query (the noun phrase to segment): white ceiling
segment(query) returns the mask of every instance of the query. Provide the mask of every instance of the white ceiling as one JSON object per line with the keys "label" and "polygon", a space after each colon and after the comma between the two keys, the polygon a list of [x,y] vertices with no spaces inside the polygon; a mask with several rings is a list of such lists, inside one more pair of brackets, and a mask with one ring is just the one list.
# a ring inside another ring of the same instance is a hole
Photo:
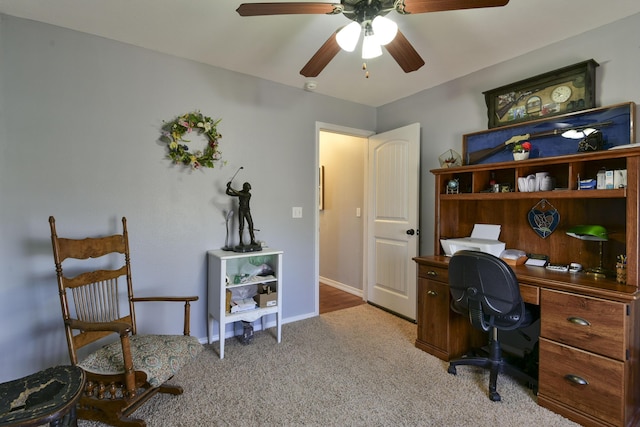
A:
{"label": "white ceiling", "polygon": [[352,53],[340,52],[317,78],[307,79],[298,73],[315,52],[335,30],[349,22],[343,15],[300,15],[241,17],[234,11],[241,2],[252,3],[256,0],[0,0],[0,13],[43,22],[88,33],[258,77],[302,89],[307,80],[318,83],[315,92],[376,107],[432,87],[563,39],[640,12],[640,0],[512,0],[504,7],[407,15],[389,14],[427,64],[413,73],[405,74],[385,50],[381,57],[368,61],[369,79],[365,78],[358,49]]}

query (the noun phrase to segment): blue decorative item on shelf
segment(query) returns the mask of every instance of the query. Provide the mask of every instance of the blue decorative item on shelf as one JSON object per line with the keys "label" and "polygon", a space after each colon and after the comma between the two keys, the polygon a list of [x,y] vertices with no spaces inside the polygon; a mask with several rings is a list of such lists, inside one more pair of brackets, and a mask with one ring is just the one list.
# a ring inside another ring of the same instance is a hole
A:
{"label": "blue decorative item on shelf", "polygon": [[588,179],[586,180],[580,180],[579,183],[579,188],[580,190],[589,189],[596,189],[597,181],[596,179]]}
{"label": "blue decorative item on shelf", "polygon": [[459,192],[459,180],[457,179],[452,179],[447,182],[446,194],[458,194]]}
{"label": "blue decorative item on shelf", "polygon": [[[529,158],[533,159],[568,155],[591,150],[595,148],[604,150],[619,146],[635,143],[635,136],[631,130],[635,113],[635,103],[630,102],[597,108],[505,126],[463,135],[463,160],[465,164],[480,164],[513,161],[512,148],[517,141],[530,141],[533,145]],[[594,146],[593,141],[585,141],[587,130],[595,130],[598,139]]]}

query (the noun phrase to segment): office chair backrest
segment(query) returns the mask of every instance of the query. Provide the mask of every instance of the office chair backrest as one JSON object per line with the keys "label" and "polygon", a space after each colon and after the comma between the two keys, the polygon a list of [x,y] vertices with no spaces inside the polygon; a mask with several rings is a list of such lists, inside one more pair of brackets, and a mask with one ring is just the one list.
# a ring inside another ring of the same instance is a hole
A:
{"label": "office chair backrest", "polygon": [[452,299],[452,309],[460,313],[469,313],[471,322],[477,327],[486,331],[491,327],[495,326],[500,329],[507,330],[518,328],[524,319],[525,306],[520,294],[518,282],[514,272],[503,260],[490,254],[477,251],[463,250],[455,253],[449,263],[449,282]]}

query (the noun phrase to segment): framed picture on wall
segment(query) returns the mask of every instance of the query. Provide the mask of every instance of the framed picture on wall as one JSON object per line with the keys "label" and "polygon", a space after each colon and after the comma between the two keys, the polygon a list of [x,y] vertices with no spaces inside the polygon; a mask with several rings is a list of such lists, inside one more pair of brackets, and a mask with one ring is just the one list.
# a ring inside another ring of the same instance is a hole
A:
{"label": "framed picture on wall", "polygon": [[504,86],[484,92],[487,109],[489,129],[501,126],[519,123],[587,109],[595,108],[595,68],[600,65],[592,59],[565,67]]}

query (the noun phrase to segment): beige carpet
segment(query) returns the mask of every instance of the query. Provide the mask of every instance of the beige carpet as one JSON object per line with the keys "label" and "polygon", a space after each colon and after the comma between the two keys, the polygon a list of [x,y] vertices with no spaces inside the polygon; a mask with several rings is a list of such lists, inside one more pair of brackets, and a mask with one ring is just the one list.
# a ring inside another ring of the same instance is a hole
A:
{"label": "beige carpet", "polygon": [[[208,346],[195,362],[178,373],[173,381],[185,387],[183,396],[157,395],[136,412],[135,416],[145,419],[149,427],[164,426],[472,426],[579,426],[539,406],[532,392],[504,376],[498,378],[498,390],[502,397],[502,402],[491,402],[487,396],[488,374],[475,368],[460,367],[456,376],[446,373],[447,364],[414,347],[417,326],[366,304],[283,326],[282,343],[276,344],[273,330],[256,332],[253,344],[242,345],[235,339],[226,339],[225,359],[221,360],[217,356],[218,343]],[[99,423],[79,421],[80,427],[103,426]]]}

